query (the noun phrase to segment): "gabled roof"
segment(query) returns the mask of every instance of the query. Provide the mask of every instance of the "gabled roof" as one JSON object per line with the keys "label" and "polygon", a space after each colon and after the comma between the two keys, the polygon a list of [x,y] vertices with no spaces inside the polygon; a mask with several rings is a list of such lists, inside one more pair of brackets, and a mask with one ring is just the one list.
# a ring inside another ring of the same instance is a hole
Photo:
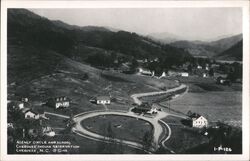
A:
{"label": "gabled roof", "polygon": [[24,108],[23,110],[22,108],[22,113],[27,114],[25,113],[30,112],[36,114],[36,115],[39,114],[39,113],[29,108]]}
{"label": "gabled roof", "polygon": [[202,115],[196,114],[198,113],[194,113],[189,116],[189,117],[193,119],[197,119]]}
{"label": "gabled roof", "polygon": [[26,113],[32,109],[28,108],[24,108],[20,111],[23,113]]}
{"label": "gabled roof", "polygon": [[200,115],[198,116],[200,117],[195,117],[191,119],[194,121],[195,121],[201,118],[204,118],[206,121],[206,118]]}

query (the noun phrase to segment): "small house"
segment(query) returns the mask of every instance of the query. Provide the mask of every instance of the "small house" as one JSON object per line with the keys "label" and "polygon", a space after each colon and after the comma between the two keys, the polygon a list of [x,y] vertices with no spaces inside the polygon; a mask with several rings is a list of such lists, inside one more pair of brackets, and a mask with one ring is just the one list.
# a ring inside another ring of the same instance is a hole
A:
{"label": "small house", "polygon": [[198,69],[202,69],[202,66],[198,65],[197,68]]}
{"label": "small house", "polygon": [[33,111],[32,110],[28,108],[24,108],[22,111],[23,115],[24,113],[24,118],[27,119],[35,119],[36,120],[40,118],[40,116],[37,112]]}
{"label": "small house", "polygon": [[227,79],[222,77],[218,77],[216,80],[217,85],[218,84],[231,86],[229,85],[231,85],[231,81]]}
{"label": "small house", "polygon": [[183,77],[188,77],[189,75],[190,74],[186,72],[182,72],[181,75]]}
{"label": "small house", "polygon": [[27,102],[26,103],[29,101],[27,97],[23,98],[21,98],[22,103],[23,102]]}
{"label": "small house", "polygon": [[142,113],[152,114],[156,114],[158,110],[157,107],[153,106],[152,106],[148,103],[143,102],[142,104],[138,106],[133,109],[133,112]]}
{"label": "small house", "polygon": [[24,103],[19,101],[15,101],[11,102],[8,104],[9,110],[22,110],[24,107]]}
{"label": "small house", "polygon": [[147,75],[152,76],[153,73],[149,70],[141,68],[139,68],[139,73],[143,75]]}
{"label": "small house", "polygon": [[163,78],[161,77],[166,77],[166,72],[164,70],[162,74],[160,77]]}
{"label": "small house", "polygon": [[14,128],[14,126],[12,122],[8,122],[7,124],[7,128]]}
{"label": "small house", "polygon": [[206,118],[198,114],[194,113],[189,117],[192,119],[192,127],[200,128],[207,127],[208,126],[208,122]]}
{"label": "small house", "polygon": [[203,78],[207,78],[208,77],[208,73],[203,73]]}
{"label": "small house", "polygon": [[52,98],[48,99],[47,103],[46,103],[47,105],[56,109],[61,108],[65,108],[69,107],[70,103],[70,101],[67,97],[63,96],[64,97],[60,97]]}
{"label": "small house", "polygon": [[179,76],[180,74],[180,72],[173,70],[169,70],[168,72],[168,76]]}
{"label": "small house", "polygon": [[110,104],[111,102],[111,101],[110,97],[106,96],[98,96],[96,99],[96,103],[99,104]]}

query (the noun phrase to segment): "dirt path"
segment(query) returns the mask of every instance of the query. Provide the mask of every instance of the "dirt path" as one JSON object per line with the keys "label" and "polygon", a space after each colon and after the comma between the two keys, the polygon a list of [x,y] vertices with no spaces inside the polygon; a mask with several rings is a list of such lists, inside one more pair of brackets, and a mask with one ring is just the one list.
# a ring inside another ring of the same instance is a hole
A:
{"label": "dirt path", "polygon": [[45,115],[51,115],[64,118],[69,119],[71,117],[64,115],[58,114],[56,113],[44,112]]}

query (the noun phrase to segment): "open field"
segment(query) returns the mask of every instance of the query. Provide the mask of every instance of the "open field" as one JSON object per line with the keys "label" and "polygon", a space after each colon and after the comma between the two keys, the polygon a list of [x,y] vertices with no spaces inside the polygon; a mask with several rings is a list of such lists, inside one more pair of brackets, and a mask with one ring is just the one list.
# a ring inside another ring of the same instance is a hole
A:
{"label": "open field", "polygon": [[170,138],[165,144],[168,148],[172,150],[176,153],[182,153],[186,150],[201,144],[204,143],[208,142],[208,138],[200,134],[196,131],[189,127],[184,126],[180,121],[181,121],[181,119],[173,116],[168,116],[162,120],[165,121],[170,126],[172,135],[171,136]]}
{"label": "open field", "polygon": [[[148,132],[152,133],[153,128],[151,124],[147,122],[142,120],[138,120],[135,118],[122,116],[112,115],[100,115],[102,116],[98,116],[90,118],[89,118],[81,122],[82,126],[92,132],[100,134],[106,136],[111,135],[115,138],[121,139],[143,143],[143,138],[146,132]],[[110,130],[109,132],[109,128],[111,128]]]}
{"label": "open field", "polygon": [[[128,75],[112,71],[104,71],[91,67],[91,66],[74,61],[67,58],[63,58],[58,66],[57,70],[48,75],[42,76],[31,81],[19,85],[9,86],[8,91],[9,96],[8,99],[16,99],[22,97],[28,97],[30,101],[35,107],[39,107],[50,111],[54,109],[40,106],[45,103],[48,98],[60,96],[67,96],[71,100],[71,104],[72,114],[76,114],[82,112],[96,110],[101,110],[105,108],[101,105],[97,105],[89,102],[89,100],[97,96],[103,95],[106,96],[111,96],[112,102],[111,108],[116,108],[117,106],[119,110],[128,110],[133,103],[133,101],[130,96],[131,94],[136,93],[146,92],[159,91],[163,88],[170,88],[174,87],[178,85],[177,83],[171,80],[164,80],[166,79],[159,80],[155,78],[148,77],[136,75]],[[88,75],[85,79],[84,75]]]}
{"label": "open field", "polygon": [[145,152],[141,150],[133,148],[130,147],[123,144],[115,145],[98,141],[96,141],[86,138],[73,134],[69,134],[75,139],[71,139],[73,144],[81,145],[80,146],[79,152],[78,154],[116,154],[145,154]]}
{"label": "open field", "polygon": [[196,93],[212,91],[242,91],[242,84],[240,83],[232,83],[232,85],[230,86],[220,85],[216,84],[216,78],[210,77],[206,78],[195,76],[183,77],[177,76],[179,77],[169,77],[166,79],[171,80],[177,80],[181,83],[183,83],[189,86],[189,91],[192,92]]}
{"label": "open field", "polygon": [[[241,92],[226,92],[222,91],[221,92],[217,92],[195,93],[188,93],[182,97],[183,98],[177,100],[170,103],[172,109],[173,109],[186,113],[190,110],[194,112],[196,112],[204,116],[210,121],[219,121],[217,120],[223,121],[231,125],[237,126],[241,126],[242,110],[242,96]],[[161,104],[166,104],[166,102],[165,102]]]}

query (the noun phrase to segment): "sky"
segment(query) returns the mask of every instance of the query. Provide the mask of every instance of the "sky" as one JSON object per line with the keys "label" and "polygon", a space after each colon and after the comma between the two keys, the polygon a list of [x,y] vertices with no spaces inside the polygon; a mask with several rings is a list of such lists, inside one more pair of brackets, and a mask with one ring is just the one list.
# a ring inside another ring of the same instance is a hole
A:
{"label": "sky", "polygon": [[188,40],[207,40],[229,35],[230,36],[242,33],[242,12],[241,8],[118,8],[87,8],[85,9],[29,9],[32,11],[42,16],[52,20],[60,20],[72,25],[85,26],[104,26],[126,31],[135,32],[139,34],[146,35],[153,33],[167,33]]}

